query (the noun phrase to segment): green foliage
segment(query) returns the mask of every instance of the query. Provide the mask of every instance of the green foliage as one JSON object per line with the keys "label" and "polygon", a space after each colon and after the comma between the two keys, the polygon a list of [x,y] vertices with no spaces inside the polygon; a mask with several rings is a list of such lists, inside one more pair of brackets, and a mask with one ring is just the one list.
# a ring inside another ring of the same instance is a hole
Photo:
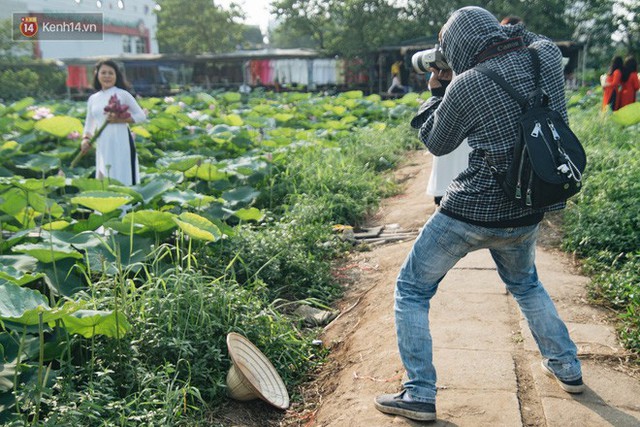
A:
{"label": "green foliage", "polygon": [[640,258],[640,161],[640,148],[637,143],[638,126],[623,128],[612,122],[610,115],[601,115],[597,106],[587,110],[573,109],[572,125],[586,148],[589,163],[584,178],[584,187],[565,214],[565,248],[584,257],[588,271],[594,274],[592,296],[601,302],[619,311],[622,323],[620,334],[627,347],[636,352],[640,352]]}
{"label": "green foliage", "polygon": [[250,95],[247,100],[234,93],[184,95],[175,100],[145,99],[152,119],[135,127],[144,175],[140,184],[126,188],[113,181],[88,178],[92,169],[64,167],[77,148],[77,122],[84,116],[84,103],[61,102],[38,106],[32,97],[0,107],[0,130],[6,141],[0,147],[2,158],[0,185],[0,290],[4,290],[0,341],[5,357],[0,368],[0,423],[62,425],[194,425],[221,402],[229,363],[224,342],[225,333],[236,330],[249,338],[269,356],[291,390],[322,357],[310,345],[314,332],[299,331],[296,318],[286,317],[292,303],[327,304],[342,291],[331,271],[330,264],[350,246],[331,231],[335,222],[358,224],[394,186],[384,174],[416,140],[406,125],[394,129],[417,105],[416,95],[388,101],[353,90],[331,98],[298,93]]}
{"label": "green foliage", "polygon": [[161,52],[166,53],[194,54],[227,52],[234,50],[236,44],[241,43],[241,37],[246,27],[234,21],[243,15],[233,2],[227,10],[207,0],[197,0],[186,2],[178,0],[164,0],[160,2],[161,10],[157,12],[158,18],[158,27],[157,36]]}
{"label": "green foliage", "polygon": [[41,98],[59,97],[65,94],[65,83],[66,75],[64,70],[52,65],[36,63],[24,63],[22,60],[11,64],[2,64],[0,67],[0,99],[7,101],[17,100],[29,96],[35,96]]}

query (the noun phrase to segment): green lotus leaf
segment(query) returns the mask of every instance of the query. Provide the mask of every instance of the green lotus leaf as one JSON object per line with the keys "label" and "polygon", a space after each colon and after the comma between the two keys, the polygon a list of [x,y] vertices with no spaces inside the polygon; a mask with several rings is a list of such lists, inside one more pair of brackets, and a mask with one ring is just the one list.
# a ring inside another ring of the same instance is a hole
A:
{"label": "green lotus leaf", "polygon": [[243,126],[244,123],[242,119],[239,115],[235,114],[231,114],[223,117],[225,124],[232,126]]}
{"label": "green lotus leaf", "polygon": [[211,104],[215,104],[216,102],[215,98],[212,96],[208,94],[203,92],[200,92],[196,94],[196,99],[197,99],[206,103]]}
{"label": "green lotus leaf", "polygon": [[62,207],[52,199],[46,198],[38,193],[32,192],[27,193],[27,198],[29,206],[39,213],[45,213],[50,214],[53,218],[58,218],[63,215],[64,211]]}
{"label": "green lotus leaf", "polygon": [[35,99],[31,97],[27,97],[17,101],[10,105],[9,108],[11,111],[15,111],[17,112],[26,109],[26,108],[31,106],[35,103]]}
{"label": "green lotus leaf", "polygon": [[158,160],[155,164],[159,167],[166,168],[172,170],[183,172],[195,166],[203,160],[203,156],[197,155],[190,155],[186,156],[182,155],[176,156],[172,156],[173,153],[169,153],[170,157],[164,157]]}
{"label": "green lotus leaf", "polygon": [[246,204],[253,202],[260,194],[260,192],[251,187],[247,186],[243,186],[234,189],[223,193],[222,198],[230,204],[228,205],[234,206],[241,203]]}
{"label": "green lotus leaf", "polygon": [[264,213],[254,207],[246,208],[240,209],[234,212],[235,216],[244,221],[261,221],[264,217]]}
{"label": "green lotus leaf", "polygon": [[42,277],[41,273],[31,274],[32,271],[36,270],[36,259],[27,255],[4,255],[0,257],[0,278],[7,280],[19,286],[29,283]]}
{"label": "green lotus leaf", "polygon": [[79,133],[83,132],[83,126],[81,121],[75,117],[65,116],[56,116],[40,120],[35,124],[35,128],[61,138],[63,138],[73,132],[77,132]]}
{"label": "green lotus leaf", "polygon": [[62,230],[68,227],[71,223],[65,220],[59,220],[57,221],[53,221],[42,225],[41,228],[48,231]]}
{"label": "green lotus leaf", "polygon": [[175,188],[175,184],[169,180],[163,179],[156,179],[151,181],[150,181],[143,185],[138,185],[134,187],[137,192],[141,195],[144,202],[144,204],[148,204],[156,197],[166,192],[167,190]]}
{"label": "green lotus leaf", "polygon": [[202,207],[207,205],[215,201],[222,201],[221,199],[210,196],[197,193],[191,190],[184,191],[173,191],[163,194],[162,199],[165,203],[170,204],[174,204],[183,205],[187,204],[194,207]]}
{"label": "green lotus leaf", "polygon": [[356,122],[358,119],[357,117],[352,115],[349,115],[341,118],[340,122],[344,124],[348,124]]}
{"label": "green lotus leaf", "polygon": [[333,106],[332,109],[333,113],[337,115],[343,115],[348,110],[343,106]]}
{"label": "green lotus leaf", "polygon": [[175,119],[168,117],[155,117],[150,120],[149,123],[154,126],[162,130],[166,130],[170,131],[179,129],[180,127],[179,123]]}
{"label": "green lotus leaf", "polygon": [[102,213],[109,213],[134,200],[132,196],[126,194],[106,191],[95,191],[91,192],[84,192],[75,197],[71,198],[71,202],[81,205]]}
{"label": "green lotus leaf", "polygon": [[86,338],[90,338],[97,335],[102,335],[113,338],[121,338],[131,329],[131,325],[123,314],[113,311],[83,310],[79,310],[74,313],[63,317],[64,328],[71,334],[79,334]]}
{"label": "green lotus leaf", "polygon": [[151,138],[151,133],[143,127],[141,126],[133,126],[132,128],[131,126],[131,131],[135,134],[140,136],[144,138]]}
{"label": "green lotus leaf", "polygon": [[168,212],[164,212],[153,210],[140,210],[142,211],[137,211],[126,214],[122,220],[123,223],[127,225],[133,223],[140,224],[156,232],[163,232],[175,228],[176,224],[173,219],[176,215]]}
{"label": "green lotus leaf", "polygon": [[218,227],[206,218],[196,214],[188,212],[184,212],[174,219],[174,220],[182,230],[186,234],[195,239],[210,241],[217,241],[223,236]]}
{"label": "green lotus leaf", "polygon": [[359,99],[364,97],[364,93],[362,91],[358,90],[352,90],[354,91],[349,91],[341,93],[339,96],[351,99]]}
{"label": "green lotus leaf", "polygon": [[227,92],[222,95],[222,97],[225,101],[229,103],[238,102],[241,100],[241,94],[237,92]]}
{"label": "green lotus leaf", "polygon": [[39,292],[35,290],[24,288],[12,283],[4,283],[0,285],[0,318],[13,321],[21,319],[27,312],[41,308],[42,311],[48,310],[49,306],[46,298]]}
{"label": "green lotus leaf", "polygon": [[[49,155],[39,154],[30,154],[32,155],[23,156],[15,159],[15,166],[20,169],[25,169],[40,172],[47,172],[60,167],[60,159]],[[40,187],[42,187],[42,182],[40,182]]]}
{"label": "green lotus leaf", "polygon": [[294,118],[294,115],[289,113],[279,113],[272,116],[279,122],[286,122]]}
{"label": "green lotus leaf", "polygon": [[216,166],[210,163],[204,163],[200,165],[194,166],[185,172],[185,177],[192,178],[196,177],[203,180],[208,181],[218,181],[226,179],[228,175],[224,172],[220,172]]}
{"label": "green lotus leaf", "polygon": [[17,188],[12,188],[0,195],[2,199],[0,205],[0,210],[12,216],[14,216],[26,208],[27,204],[27,194],[23,191]]}
{"label": "green lotus leaf", "polygon": [[12,248],[13,252],[20,253],[24,253],[35,258],[40,262],[47,263],[67,258],[83,259],[83,256],[69,245],[63,245],[56,243],[51,244],[49,243],[38,243],[34,244],[28,243],[27,244],[17,245]]}
{"label": "green lotus leaf", "polygon": [[396,106],[396,102],[392,100],[385,100],[381,102],[380,105],[386,108],[392,108]]}

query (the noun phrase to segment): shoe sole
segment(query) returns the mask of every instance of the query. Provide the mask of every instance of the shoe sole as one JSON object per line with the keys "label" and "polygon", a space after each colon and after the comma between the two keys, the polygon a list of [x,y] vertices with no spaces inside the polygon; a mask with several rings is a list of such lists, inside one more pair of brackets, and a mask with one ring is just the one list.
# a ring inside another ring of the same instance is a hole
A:
{"label": "shoe sole", "polygon": [[436,413],[429,413],[394,407],[385,406],[380,404],[374,399],[375,408],[382,412],[387,414],[398,415],[402,416],[406,418],[418,421],[432,421],[436,420]]}
{"label": "shoe sole", "polygon": [[565,391],[569,393],[576,394],[581,394],[585,389],[585,384],[579,385],[571,385],[564,383],[558,378],[555,375],[544,363],[542,360],[541,364],[544,373],[551,378],[556,380],[559,386]]}

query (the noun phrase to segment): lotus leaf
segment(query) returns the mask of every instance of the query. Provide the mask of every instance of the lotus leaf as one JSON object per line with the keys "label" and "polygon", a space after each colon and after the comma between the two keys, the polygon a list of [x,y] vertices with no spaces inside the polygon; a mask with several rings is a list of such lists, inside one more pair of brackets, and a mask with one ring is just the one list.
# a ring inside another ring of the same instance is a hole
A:
{"label": "lotus leaf", "polygon": [[7,191],[1,195],[3,200],[0,204],[0,210],[12,216],[14,216],[26,208],[27,204],[27,196],[24,191],[17,188],[12,188]]}
{"label": "lotus leaf", "polygon": [[201,207],[209,204],[215,201],[219,201],[223,202],[223,200],[214,197],[201,194],[190,190],[185,191],[173,191],[165,193],[162,198],[165,203],[183,205],[187,204],[191,206],[197,207]]}
{"label": "lotus leaf", "polygon": [[64,327],[70,334],[79,334],[86,338],[90,338],[96,335],[102,335],[113,338],[121,338],[132,328],[125,316],[115,311],[80,310],[63,318]]}
{"label": "lotus leaf", "polygon": [[234,213],[235,216],[244,221],[261,221],[264,217],[264,213],[254,207],[246,208],[240,209]]}
{"label": "lotus leaf", "polygon": [[230,206],[235,206],[239,204],[248,204],[254,201],[260,194],[260,192],[251,187],[247,186],[242,186],[223,193],[222,198],[227,201]]}
{"label": "lotus leaf", "polygon": [[237,92],[227,92],[222,95],[222,97],[226,102],[230,103],[237,102],[241,101],[241,94]]}
{"label": "lotus leaf", "polygon": [[352,90],[354,91],[349,91],[341,93],[338,97],[343,97],[351,99],[358,99],[363,98],[364,94],[362,91],[358,90]]}
{"label": "lotus leaf", "polygon": [[36,259],[27,255],[4,255],[0,257],[0,278],[11,282],[19,286],[29,283],[42,277],[41,273],[32,274],[30,273],[36,269]]}
{"label": "lotus leaf", "polygon": [[13,251],[17,253],[25,253],[35,258],[44,263],[48,263],[67,258],[71,258],[82,259],[83,256],[69,245],[63,245],[55,243],[52,244],[48,243],[38,243],[36,244],[27,244],[17,245],[12,248]]}
{"label": "lotus leaf", "polygon": [[216,166],[210,163],[204,163],[200,165],[191,168],[185,172],[185,176],[191,178],[196,177],[203,180],[208,181],[218,181],[222,180],[227,179],[228,175],[227,173],[221,172],[218,170]]}
{"label": "lotus leaf", "polygon": [[65,138],[68,135],[73,132],[81,133],[83,130],[82,122],[77,118],[68,116],[56,116],[40,120],[35,124],[35,128],[61,138]]}
{"label": "lotus leaf", "polygon": [[218,227],[206,218],[196,214],[188,212],[184,212],[174,219],[174,220],[182,230],[186,234],[195,239],[210,241],[214,242],[220,239],[222,235]]}
{"label": "lotus leaf", "polygon": [[175,228],[176,224],[172,219],[177,215],[167,212],[162,212],[154,210],[140,210],[142,211],[137,211],[126,214],[122,221],[125,224],[129,224],[132,222],[143,225],[156,232],[163,232]]}
{"label": "lotus leaf", "polygon": [[180,126],[176,120],[172,118],[168,117],[155,117],[149,121],[150,124],[158,128],[158,129],[171,131],[176,130],[180,128]]}
{"label": "lotus leaf", "polygon": [[23,110],[30,106],[31,106],[35,103],[35,99],[31,97],[27,97],[22,99],[15,102],[9,106],[9,110],[17,112]]}
{"label": "lotus leaf", "polygon": [[[56,169],[60,166],[60,160],[57,158],[52,156],[40,154],[34,154],[32,155],[22,156],[14,160],[16,164],[15,165],[17,168],[30,170],[38,172],[47,172]],[[39,184],[42,186],[42,183]]]}
{"label": "lotus leaf", "polygon": [[640,122],[640,102],[636,102],[625,106],[616,111],[612,115],[612,120],[616,123],[625,126],[630,126]]}
{"label": "lotus leaf", "polygon": [[4,283],[0,285],[0,318],[8,320],[13,320],[22,318],[28,311],[37,309],[41,306],[43,311],[49,309],[48,303],[45,297],[38,291],[21,287],[12,283]]}
{"label": "lotus leaf", "polygon": [[60,220],[56,221],[53,221],[48,223],[42,224],[41,228],[44,230],[50,231],[59,230],[63,230],[68,227],[71,223],[65,220]]}
{"label": "lotus leaf", "polygon": [[289,121],[294,118],[294,115],[289,113],[277,113],[279,114],[275,114],[273,117],[276,121],[285,123]]}
{"label": "lotus leaf", "polygon": [[0,148],[3,150],[14,150],[20,145],[15,141],[12,140],[4,142]]}
{"label": "lotus leaf", "polygon": [[134,187],[137,192],[142,196],[143,201],[145,205],[149,204],[153,199],[171,189],[175,188],[175,184],[172,182],[165,179],[157,179],[148,182],[144,185],[138,185]]}
{"label": "lotus leaf", "polygon": [[208,94],[203,92],[199,92],[196,96],[196,100],[197,99],[206,103],[211,104],[216,104],[216,101],[214,97]]}
{"label": "lotus leaf", "polygon": [[131,131],[137,135],[141,136],[141,137],[149,139],[152,136],[150,132],[143,127],[141,126],[133,126],[132,128],[131,126]]}
{"label": "lotus leaf", "polygon": [[162,167],[166,168],[170,170],[174,170],[183,172],[191,168],[196,165],[203,160],[203,156],[197,155],[189,155],[187,156],[181,155],[178,156],[164,157],[158,160],[156,163],[158,167]]}
{"label": "lotus leaf", "polygon": [[71,202],[84,206],[102,213],[109,213],[130,202],[135,199],[131,196],[126,194],[106,191],[96,191],[94,192],[84,192],[77,196],[71,198]]}
{"label": "lotus leaf", "polygon": [[231,114],[223,117],[224,123],[231,126],[243,126],[244,123],[242,119],[239,115],[235,114]]}

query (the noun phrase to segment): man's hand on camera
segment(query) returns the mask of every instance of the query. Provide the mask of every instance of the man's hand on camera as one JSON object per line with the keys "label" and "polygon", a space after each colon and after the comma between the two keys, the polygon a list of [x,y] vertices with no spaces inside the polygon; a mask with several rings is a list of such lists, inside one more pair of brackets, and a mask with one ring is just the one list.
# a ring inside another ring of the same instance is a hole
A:
{"label": "man's hand on camera", "polygon": [[446,70],[442,70],[435,68],[429,68],[432,73],[428,83],[430,90],[442,87],[446,87],[452,79],[453,73],[451,69]]}

